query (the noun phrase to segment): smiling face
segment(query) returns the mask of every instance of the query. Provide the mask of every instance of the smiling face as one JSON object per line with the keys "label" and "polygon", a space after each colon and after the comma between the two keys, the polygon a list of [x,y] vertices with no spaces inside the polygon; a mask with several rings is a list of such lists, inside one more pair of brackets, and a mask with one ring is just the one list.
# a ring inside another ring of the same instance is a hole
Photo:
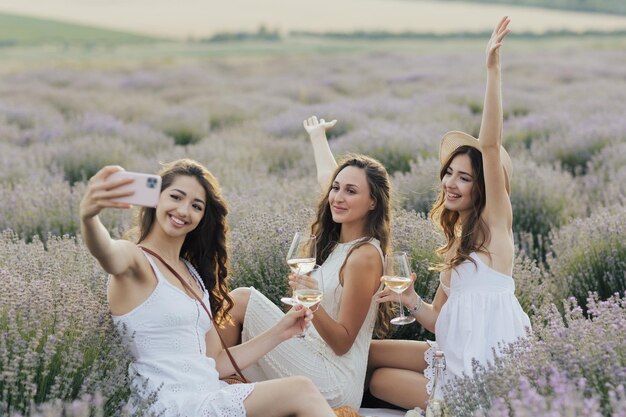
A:
{"label": "smiling face", "polygon": [[365,225],[367,217],[370,211],[374,209],[375,205],[374,199],[371,196],[370,189],[364,169],[353,166],[347,166],[339,172],[335,178],[329,193],[328,199],[333,221],[342,225],[351,224],[360,224]]}
{"label": "smiling face", "polygon": [[200,223],[205,213],[206,203],[206,193],[204,188],[195,177],[183,175],[178,175],[168,187],[162,190],[156,210],[156,218],[158,223],[165,233],[173,237],[183,237],[196,228]]}
{"label": "smiling face", "polygon": [[470,157],[466,154],[459,154],[452,159],[445,172],[441,181],[442,185],[442,189],[445,198],[444,205],[446,209],[462,213],[473,209],[475,203],[476,195],[474,187],[476,180]]}

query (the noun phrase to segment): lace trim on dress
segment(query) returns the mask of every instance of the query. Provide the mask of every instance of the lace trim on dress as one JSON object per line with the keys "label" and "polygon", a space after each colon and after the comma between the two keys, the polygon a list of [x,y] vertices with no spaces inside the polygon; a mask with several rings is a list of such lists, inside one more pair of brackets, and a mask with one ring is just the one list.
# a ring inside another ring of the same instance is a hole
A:
{"label": "lace trim on dress", "polygon": [[253,391],[255,383],[250,384],[237,384],[224,387],[218,391],[208,395],[204,405],[201,410],[199,415],[202,417],[241,417],[246,416],[246,411],[243,402],[250,394]]}
{"label": "lace trim on dress", "polygon": [[427,341],[429,347],[424,354],[424,359],[427,364],[427,366],[424,371],[424,375],[428,381],[426,389],[429,396],[432,392],[433,384],[434,382],[435,370],[433,366],[434,362],[434,356],[435,352],[438,348],[436,341]]}

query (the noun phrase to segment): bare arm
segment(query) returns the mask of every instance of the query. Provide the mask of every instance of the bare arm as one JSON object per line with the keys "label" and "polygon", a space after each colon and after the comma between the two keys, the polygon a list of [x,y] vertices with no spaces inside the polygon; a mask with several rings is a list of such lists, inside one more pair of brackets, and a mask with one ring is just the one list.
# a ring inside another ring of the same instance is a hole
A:
{"label": "bare arm", "polygon": [[337,355],[342,355],[348,352],[352,346],[367,316],[373,295],[379,286],[379,278],[382,274],[382,261],[378,250],[369,243],[354,250],[349,256],[343,269],[343,289],[338,316],[336,321],[321,307],[316,311],[313,323],[319,334]]}
{"label": "bare arm", "polygon": [[[301,306],[296,306],[287,313],[275,326],[244,343],[228,348],[240,368],[243,369],[258,361],[259,357],[260,358],[279,344],[302,332],[309,325],[313,315],[309,309],[306,309]],[[236,372],[226,352],[222,347],[218,336],[214,326],[212,327],[206,335],[207,351],[207,356],[214,358],[216,362],[216,368],[221,378],[235,373]]]}
{"label": "bare arm", "polygon": [[318,184],[323,191],[325,191],[331,177],[337,166],[335,159],[330,149],[325,132],[336,124],[336,120],[326,123],[324,119],[318,120],[316,116],[310,116],[307,120],[303,121],[303,125],[309,136],[313,147],[314,157],[316,163]]}
{"label": "bare arm", "polygon": [[105,271],[113,275],[122,275],[137,267],[137,256],[138,250],[133,243],[122,240],[113,240],[97,215],[105,208],[130,208],[129,204],[111,201],[112,199],[127,196],[132,193],[120,191],[115,188],[133,181],[129,179],[111,180],[107,177],[113,173],[122,170],[120,166],[108,166],[103,168],[91,178],[81,202],[79,211],[82,237],[91,254],[97,259]]}
{"label": "bare arm", "polygon": [[512,223],[512,210],[508,194],[505,185],[505,175],[503,171],[500,150],[502,142],[503,113],[502,106],[500,56],[500,50],[503,40],[510,31],[507,27],[510,21],[508,17],[504,17],[495,29],[487,46],[487,82],[483,112],[479,138],[483,161],[486,195],[486,205],[483,216],[489,227],[501,230],[510,230]]}

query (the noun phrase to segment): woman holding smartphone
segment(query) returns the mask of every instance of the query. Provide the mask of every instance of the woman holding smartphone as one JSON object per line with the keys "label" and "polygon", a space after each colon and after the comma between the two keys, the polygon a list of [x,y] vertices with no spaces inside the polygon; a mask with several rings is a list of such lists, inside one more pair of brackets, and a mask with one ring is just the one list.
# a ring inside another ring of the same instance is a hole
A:
{"label": "woman holding smartphone", "polygon": [[[447,241],[438,252],[444,259],[440,267],[440,283],[432,304],[424,303],[411,285],[402,295],[402,301],[420,324],[436,335],[436,343],[401,340],[379,340],[372,343],[369,358],[369,366],[373,371],[370,383],[370,392],[376,397],[403,408],[425,407],[433,382],[433,354],[436,349],[443,350],[448,381],[454,377],[472,373],[472,361],[476,360],[483,365],[493,359],[493,350],[497,351],[499,343],[508,343],[526,335],[531,323],[514,295],[515,285],[512,275],[514,259],[514,246],[512,228],[512,209],[509,196],[512,165],[510,157],[501,145],[503,120],[499,50],[508,32],[509,18],[504,17],[495,29],[487,46],[487,84],[479,140],[463,132],[454,131],[446,133],[439,144],[441,191],[431,211],[431,219],[442,229]],[[394,301],[393,293],[386,289],[376,295],[379,302]]]}
{"label": "woman holding smartphone", "polygon": [[[216,180],[206,168],[191,159],[181,159],[166,165],[160,173],[162,184],[156,207],[143,207],[139,213],[136,242],[112,239],[97,215],[105,208],[129,209],[130,204],[119,201],[134,195],[129,185],[134,179],[120,175],[111,175],[124,170],[117,166],[105,166],[90,180],[80,206],[80,216],[82,237],[89,250],[109,275],[108,298],[114,323],[122,332],[133,356],[129,371],[132,393],[142,399],[156,392],[156,400],[150,406],[149,412],[165,416],[335,416],[331,409],[310,380],[301,376],[253,384],[228,385],[218,378],[234,374],[235,368],[222,348],[212,321],[198,300],[209,306],[216,323],[224,322],[233,306],[226,283],[228,263],[226,248],[227,208]],[[310,311],[302,308],[292,310],[273,326],[246,343],[232,349],[233,358],[243,368],[255,362],[273,348],[304,330],[311,319]]]}

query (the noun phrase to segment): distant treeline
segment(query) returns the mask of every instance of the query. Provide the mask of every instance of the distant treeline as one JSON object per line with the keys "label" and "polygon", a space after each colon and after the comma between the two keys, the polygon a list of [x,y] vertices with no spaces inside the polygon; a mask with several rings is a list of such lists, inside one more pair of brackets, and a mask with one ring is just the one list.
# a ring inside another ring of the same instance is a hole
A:
{"label": "distant treeline", "polygon": [[203,42],[217,42],[240,41],[252,40],[273,41],[277,41],[281,39],[281,35],[278,30],[271,30],[262,24],[256,32],[239,31],[235,32],[219,32],[208,38],[203,38],[198,41]]}
{"label": "distant treeline", "polygon": [[472,3],[505,4],[520,6],[530,6],[554,9],[578,11],[602,13],[621,14],[626,14],[626,0],[440,0],[443,1],[462,1]]}
{"label": "distant treeline", "polygon": [[[462,32],[444,33],[440,34],[429,32],[418,32],[406,31],[402,32],[372,31],[336,32],[320,32],[298,31],[291,31],[289,35],[295,37],[320,37],[338,39],[353,39],[376,40],[399,39],[474,39],[472,38],[481,39],[488,38],[491,33],[490,31],[480,32]],[[626,36],[626,30],[608,31],[603,31],[591,30],[582,32],[578,32],[567,30],[551,30],[542,33],[528,32],[512,32],[508,37],[527,38],[560,37],[567,36]]]}
{"label": "distant treeline", "polygon": [[[430,39],[483,39],[490,36],[491,31],[441,33],[405,31],[401,32],[381,31],[360,31],[341,32],[289,31],[287,37],[309,37],[333,39],[358,40],[375,40]],[[233,32],[220,32],[208,38],[199,39],[200,42],[231,42],[255,40],[264,41],[280,41],[284,37],[278,30],[271,31],[264,29],[256,32],[247,32],[243,31]],[[626,36],[626,28],[625,30],[607,31],[590,30],[582,32],[577,32],[569,30],[550,30],[542,33],[528,32],[512,32],[508,37],[526,38],[564,37],[581,36]]]}

